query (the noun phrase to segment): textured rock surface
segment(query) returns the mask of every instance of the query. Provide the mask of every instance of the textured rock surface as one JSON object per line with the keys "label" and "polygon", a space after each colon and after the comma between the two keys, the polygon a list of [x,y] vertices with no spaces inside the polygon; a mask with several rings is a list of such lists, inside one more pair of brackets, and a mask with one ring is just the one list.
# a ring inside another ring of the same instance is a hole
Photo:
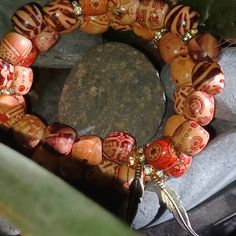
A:
{"label": "textured rock surface", "polygon": [[8,220],[5,219],[0,216],[0,235],[3,236],[18,236],[20,234],[18,230],[17,230],[10,224]]}
{"label": "textured rock surface", "polygon": [[96,134],[103,137],[110,131],[115,130],[126,130],[136,137],[139,144],[147,143],[155,134],[162,120],[165,108],[165,100],[163,94],[163,90],[156,70],[146,57],[142,53],[127,45],[119,43],[106,43],[90,50],[74,68],[65,83],[61,96],[59,107],[59,115],[60,121],[71,125],[81,132],[79,134]]}

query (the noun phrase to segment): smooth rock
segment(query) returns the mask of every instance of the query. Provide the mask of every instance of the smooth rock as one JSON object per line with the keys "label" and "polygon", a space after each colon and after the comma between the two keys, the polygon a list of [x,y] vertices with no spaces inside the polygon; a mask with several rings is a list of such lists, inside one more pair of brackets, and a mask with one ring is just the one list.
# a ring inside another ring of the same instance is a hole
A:
{"label": "smooth rock", "polygon": [[20,234],[20,233],[16,228],[11,225],[9,221],[4,218],[3,219],[0,215],[0,235],[3,236],[19,236]]}
{"label": "smooth rock", "polygon": [[157,71],[147,58],[142,53],[131,47],[125,44],[112,42],[100,45],[90,50],[83,58],[73,69],[66,81],[62,92],[59,107],[59,120],[74,127],[78,130],[80,135],[88,134],[92,134],[104,137],[110,131],[119,130],[126,131],[135,137],[139,145],[149,142],[155,134],[162,120],[165,108],[165,99],[163,91]]}

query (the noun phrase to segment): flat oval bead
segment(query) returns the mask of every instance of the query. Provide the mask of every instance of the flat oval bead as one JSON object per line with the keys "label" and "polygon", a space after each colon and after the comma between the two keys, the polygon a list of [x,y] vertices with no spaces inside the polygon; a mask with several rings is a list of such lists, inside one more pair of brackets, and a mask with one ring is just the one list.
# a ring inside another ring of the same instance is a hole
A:
{"label": "flat oval bead", "polygon": [[31,149],[36,147],[41,140],[43,139],[44,133],[46,127],[44,123],[37,117],[33,115],[29,114],[26,114],[25,116],[21,118],[18,122],[14,124],[12,128],[13,132],[13,136],[17,143],[23,146],[23,147]]}
{"label": "flat oval bead", "polygon": [[147,1],[145,0],[141,0],[140,3],[140,5],[138,9],[137,18],[137,22],[144,27],[146,27],[149,29],[155,29],[155,30],[163,27],[165,17],[169,10],[169,6],[168,5],[165,1],[159,0],[151,0]]}
{"label": "flat oval bead", "polygon": [[15,32],[10,32],[4,36],[0,43],[0,57],[10,63],[14,65],[18,65],[23,63],[31,53],[32,51],[33,46],[31,41],[27,38],[20,34]]}
{"label": "flat oval bead", "polygon": [[165,21],[165,26],[173,33],[177,34],[178,36],[182,36],[186,33],[190,31],[192,29],[194,29],[198,27],[199,20],[199,16],[197,12],[192,9],[188,6],[184,5],[176,5],[170,10],[166,16]]}
{"label": "flat oval bead", "polygon": [[215,95],[216,95],[222,91],[224,87],[224,83],[225,79],[224,78],[224,74],[219,64],[214,62],[212,62],[204,61],[197,64],[196,65],[193,69],[192,76],[192,80],[194,88],[197,90],[203,91],[214,96]]}
{"label": "flat oval bead", "polygon": [[135,22],[133,26],[133,32],[137,35],[145,39],[146,40],[151,41],[153,39],[153,35],[155,31],[156,30],[151,30],[140,25],[139,23]]}
{"label": "flat oval bead", "polygon": [[185,84],[176,89],[176,90],[173,96],[174,106],[175,112],[179,115],[183,115],[184,113],[184,103],[189,94],[193,91],[194,91],[194,89],[192,85],[192,83],[188,83],[186,84]]}
{"label": "flat oval bead", "polygon": [[94,165],[98,165],[102,160],[102,142],[100,138],[96,136],[81,136],[78,141],[73,144],[71,154],[73,158],[78,159],[84,161],[86,161],[87,164]]}
{"label": "flat oval bead", "polygon": [[80,0],[79,2],[82,9],[82,13],[85,15],[98,15],[106,13],[108,8],[108,0]]}
{"label": "flat oval bead", "polygon": [[160,170],[164,170],[170,168],[176,161],[178,157],[171,139],[167,137],[163,137],[155,140],[148,145],[144,152],[147,162],[151,165],[156,169]]}
{"label": "flat oval bead", "polygon": [[29,67],[19,66],[15,66],[14,77],[13,82],[11,86],[11,88],[13,88],[16,94],[20,95],[24,95],[28,93],[32,85],[33,81],[33,72],[31,68]]}
{"label": "flat oval bead", "polygon": [[192,91],[185,100],[184,103],[184,113],[183,113],[185,117],[191,120],[193,120],[200,124],[202,126],[204,126],[210,123],[213,118],[215,110],[215,105],[214,98],[213,96],[201,91]]}
{"label": "flat oval bead", "polygon": [[172,139],[174,143],[175,148],[179,151],[187,155],[193,156],[199,153],[207,144],[209,140],[209,133],[195,121],[187,120],[180,125],[174,133]]}
{"label": "flat oval bead", "polygon": [[9,128],[21,119],[25,114],[25,108],[23,104],[19,102],[19,101],[15,96],[9,95],[1,95],[0,98],[0,122],[1,128]]}
{"label": "flat oval bead", "polygon": [[49,149],[64,155],[68,155],[71,152],[72,146],[75,141],[77,135],[75,130],[71,127],[67,125],[59,123],[55,123],[50,125],[46,128],[43,141],[43,145]]}
{"label": "flat oval bead", "polygon": [[14,30],[23,35],[31,39],[33,38],[38,34],[39,34],[44,26],[44,20],[41,11],[38,6],[34,3],[28,3],[17,10],[12,17],[12,22]]}
{"label": "flat oval bead", "polygon": [[0,90],[7,87],[8,89],[11,85],[13,80],[14,68],[11,64],[0,58]]}
{"label": "flat oval bead", "polygon": [[136,146],[136,140],[129,134],[125,132],[119,131],[113,131],[115,132],[110,132],[106,137],[103,142],[103,154],[107,159],[118,163],[122,162],[126,162],[128,156],[131,152]]}
{"label": "flat oval bead", "polygon": [[181,56],[181,55],[173,59],[170,65],[171,76],[172,80],[176,86],[177,87],[187,83],[192,83],[192,71],[195,64],[191,58],[187,55],[185,56]]}
{"label": "flat oval bead", "polygon": [[103,15],[93,16],[84,16],[82,22],[80,29],[84,32],[89,34],[93,34],[104,33],[109,27],[109,20],[107,14],[101,14]]}

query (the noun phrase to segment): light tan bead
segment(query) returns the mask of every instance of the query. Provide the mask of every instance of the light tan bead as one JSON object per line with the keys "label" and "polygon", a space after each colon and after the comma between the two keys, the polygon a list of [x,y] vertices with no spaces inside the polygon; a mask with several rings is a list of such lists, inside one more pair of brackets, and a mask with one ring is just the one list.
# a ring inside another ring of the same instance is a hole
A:
{"label": "light tan bead", "polygon": [[165,136],[172,137],[175,131],[183,122],[187,120],[184,116],[176,115],[171,115],[173,116],[169,117],[165,124],[164,131],[163,135]]}
{"label": "light tan bead", "polygon": [[156,30],[151,30],[147,28],[141,26],[139,23],[135,22],[133,26],[133,32],[137,35],[145,39],[146,40],[151,41],[153,39],[153,35],[155,31]]}
{"label": "light tan bead", "polygon": [[174,143],[176,149],[183,153],[188,155],[193,156],[199,153],[207,144],[209,140],[209,133],[202,127],[196,122],[194,121],[187,120],[180,125],[174,133],[172,139]]}
{"label": "light tan bead", "polygon": [[86,15],[98,15],[103,14],[107,12],[107,8],[108,0],[80,0],[79,2],[82,9],[82,13]]}

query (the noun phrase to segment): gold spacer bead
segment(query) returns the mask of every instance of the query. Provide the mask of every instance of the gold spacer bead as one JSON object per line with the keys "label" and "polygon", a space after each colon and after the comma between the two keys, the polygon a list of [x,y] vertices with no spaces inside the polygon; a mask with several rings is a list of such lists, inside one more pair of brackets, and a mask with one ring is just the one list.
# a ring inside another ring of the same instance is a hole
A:
{"label": "gold spacer bead", "polygon": [[0,90],[0,95],[11,95],[15,94],[15,90],[11,88],[5,88]]}
{"label": "gold spacer bead", "polygon": [[193,28],[195,29],[192,29],[188,32],[182,36],[182,40],[185,44],[186,43],[191,39],[199,33],[197,32],[199,32],[197,28]]}
{"label": "gold spacer bead", "polygon": [[155,46],[158,42],[168,30],[166,27],[164,27],[162,28],[158,31],[157,31],[153,34],[153,38],[152,42],[153,42]]}
{"label": "gold spacer bead", "polygon": [[82,16],[82,9],[79,3],[77,2],[79,1],[72,1],[72,5],[75,13],[78,17]]}

